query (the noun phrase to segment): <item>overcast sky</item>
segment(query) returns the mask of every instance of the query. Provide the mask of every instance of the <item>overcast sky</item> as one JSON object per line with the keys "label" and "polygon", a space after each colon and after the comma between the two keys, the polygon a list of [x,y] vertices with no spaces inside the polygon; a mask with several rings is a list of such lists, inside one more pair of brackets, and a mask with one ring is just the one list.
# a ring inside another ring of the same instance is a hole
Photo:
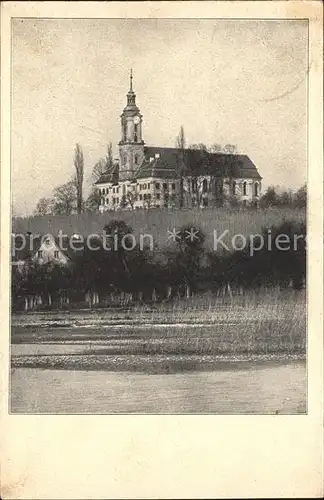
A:
{"label": "overcast sky", "polygon": [[305,182],[307,165],[307,23],[302,21],[173,20],[25,20],[12,21],[13,66],[12,71],[12,184],[15,214],[31,213],[40,197],[51,196],[52,188],[68,181],[73,174],[73,150],[77,141],[84,149],[86,179],[90,178],[93,165],[105,153],[107,143],[111,141],[117,156],[120,136],[120,115],[125,104],[129,81],[129,69],[133,67],[135,92],[144,121],[143,136],[148,145],[173,146],[180,127],[184,126],[187,143],[231,143],[237,145],[238,151],[247,154],[258,167],[265,187],[272,184],[295,188]]}

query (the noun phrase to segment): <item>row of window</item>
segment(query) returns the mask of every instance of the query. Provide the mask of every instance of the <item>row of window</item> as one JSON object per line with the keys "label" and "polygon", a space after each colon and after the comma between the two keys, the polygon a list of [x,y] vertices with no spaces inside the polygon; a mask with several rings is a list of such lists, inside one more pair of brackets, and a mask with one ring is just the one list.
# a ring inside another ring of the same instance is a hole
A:
{"label": "row of window", "polygon": [[[57,259],[59,258],[59,251],[55,250],[54,253],[54,258]],[[44,251],[40,250],[38,252],[38,258],[43,258],[43,252]]]}
{"label": "row of window", "polygon": [[[134,157],[134,164],[137,165],[139,164],[139,155],[135,154]],[[122,163],[124,166],[127,165],[127,155],[125,154],[122,158]],[[135,139],[135,142],[137,142],[137,137],[133,139]]]}
{"label": "row of window", "polygon": [[[104,189],[99,189],[99,195],[102,195],[109,194],[109,188],[102,188]],[[119,187],[113,188],[112,187],[112,191],[115,195],[115,193],[119,193]]]}
{"label": "row of window", "polygon": [[[134,124],[134,142],[137,142],[139,134],[139,129],[138,124]],[[123,126],[123,140],[126,141],[127,141],[127,123],[128,122],[124,121]]]}
{"label": "row of window", "polygon": [[[140,194],[136,196],[134,201],[144,201],[153,199],[151,193],[143,193],[145,194]],[[120,200],[120,198],[118,197],[113,197],[112,200],[112,205],[119,204]],[[109,204],[109,198],[105,198],[107,199],[102,199],[102,204],[107,203],[105,204]],[[155,198],[156,200],[160,200],[161,196],[158,192],[155,196]]]}
{"label": "row of window", "polygon": [[[258,183],[254,183],[253,188],[253,193],[255,197],[259,196],[259,187]],[[244,180],[242,187],[243,185],[243,189],[242,193],[244,197],[245,196],[247,195],[247,189],[248,183],[245,181]],[[233,195],[237,194],[237,185],[235,181],[234,181],[232,185],[232,193]]]}
{"label": "row of window", "polygon": [[[170,189],[175,190],[176,188],[176,184],[171,182],[169,186],[168,185],[168,183],[163,183],[162,186],[163,191],[164,190],[168,190],[168,187],[170,187]],[[142,183],[144,184],[139,184],[139,190],[144,190],[148,189],[148,191],[151,187],[151,183]],[[99,195],[104,195],[109,194],[109,188],[101,188],[103,189],[99,189]],[[119,186],[115,187],[112,187],[112,193],[115,194],[119,194]],[[161,189],[161,184],[158,182],[155,183],[155,187],[156,191]],[[126,192],[126,186],[124,185],[123,184],[122,189],[123,194],[127,193]],[[132,185],[132,190],[135,191],[136,187],[136,185]],[[207,191],[207,184],[206,186],[206,193]]]}
{"label": "row of window", "polygon": [[[191,185],[193,193],[194,192],[198,190],[197,179],[192,179]],[[207,179],[204,179],[202,185],[202,191],[203,193],[207,193],[208,189],[208,183]],[[254,196],[258,196],[259,194],[259,186],[256,182],[253,186],[253,190]],[[233,180],[232,187],[232,193],[233,195],[237,194],[237,183]],[[243,193],[242,191],[243,196],[247,196],[247,188],[248,184],[245,180],[243,183]],[[221,191],[220,185],[219,187],[219,191]]]}
{"label": "row of window", "polygon": [[[163,183],[162,185],[162,189],[165,190],[169,189],[167,188],[169,187],[173,190],[177,189],[176,188],[176,184],[174,183],[170,183],[170,184],[168,187],[168,183]],[[151,185],[151,183],[142,183],[144,184],[139,184],[139,189],[141,190],[150,189]],[[156,190],[160,190],[161,188],[161,184],[158,182],[155,183],[155,188]]]}
{"label": "row of window", "polygon": [[[168,189],[168,185],[167,183],[163,183],[162,186],[163,190],[167,190]],[[171,183],[170,186],[172,190],[175,190],[176,189],[176,185],[175,183]],[[156,183],[155,186],[158,191],[160,188],[160,183]]]}
{"label": "row of window", "polygon": [[[208,189],[208,183],[207,179],[204,179],[202,185],[202,191],[203,193],[207,193]],[[192,179],[192,191],[195,192],[198,190],[198,186],[197,179]]]}
{"label": "row of window", "polygon": [[[140,194],[139,194],[138,198],[140,201],[145,200],[145,201],[147,200],[151,200],[152,196],[151,197],[151,193],[144,193],[144,195]],[[160,198],[159,196],[158,199]]]}
{"label": "row of window", "polygon": [[[202,185],[202,192],[207,194],[208,190],[208,183],[207,179],[204,179]],[[151,183],[144,183],[139,185],[139,189],[142,190],[151,189]],[[254,196],[259,196],[259,187],[258,183],[254,183],[253,188],[253,192]],[[242,185],[242,192],[243,196],[247,196],[247,188],[248,184],[245,180]],[[197,191],[197,179],[192,179],[192,190],[193,192]],[[234,180],[232,186],[232,193],[233,195],[237,194],[237,184]],[[99,194],[104,195],[109,193],[109,188],[103,188],[101,191],[99,188]],[[119,187],[112,187],[112,194],[119,194]],[[163,190],[168,190],[168,184],[163,182],[162,186]],[[172,190],[176,190],[176,184],[171,182],[170,186]],[[155,185],[156,190],[160,190],[161,185],[157,182]],[[126,186],[123,184],[122,189],[123,194],[126,194]],[[135,191],[136,187],[135,185],[132,185],[132,190]]]}

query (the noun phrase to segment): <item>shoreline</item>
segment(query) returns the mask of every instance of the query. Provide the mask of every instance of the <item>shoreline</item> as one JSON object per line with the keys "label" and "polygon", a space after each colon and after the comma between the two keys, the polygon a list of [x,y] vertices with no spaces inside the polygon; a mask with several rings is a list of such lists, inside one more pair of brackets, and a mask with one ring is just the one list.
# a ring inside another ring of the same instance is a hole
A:
{"label": "shoreline", "polygon": [[239,369],[262,368],[265,364],[276,365],[304,362],[306,363],[306,354],[271,354],[249,355],[201,355],[197,354],[191,355],[131,355],[102,355],[92,354],[50,355],[12,356],[11,361],[11,369],[26,368],[34,368],[44,370],[64,370],[117,372],[115,371],[153,373],[178,373],[198,371],[232,370]]}

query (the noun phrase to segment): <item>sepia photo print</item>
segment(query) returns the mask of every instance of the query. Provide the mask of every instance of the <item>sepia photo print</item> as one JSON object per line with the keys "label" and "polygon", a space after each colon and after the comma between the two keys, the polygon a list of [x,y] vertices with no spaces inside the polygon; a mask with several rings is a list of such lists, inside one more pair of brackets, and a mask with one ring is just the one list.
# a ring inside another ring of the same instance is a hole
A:
{"label": "sepia photo print", "polygon": [[173,18],[15,18],[11,22],[11,261],[9,413],[14,414],[134,414],[307,415],[307,224],[309,28],[307,19]]}

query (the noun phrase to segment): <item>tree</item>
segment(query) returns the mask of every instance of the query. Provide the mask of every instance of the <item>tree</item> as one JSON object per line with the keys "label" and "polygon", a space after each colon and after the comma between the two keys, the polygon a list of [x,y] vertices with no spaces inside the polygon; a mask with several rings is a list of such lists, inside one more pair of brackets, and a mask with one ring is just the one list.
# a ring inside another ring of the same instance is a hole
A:
{"label": "tree", "polygon": [[54,214],[59,215],[69,215],[75,210],[76,206],[76,195],[77,197],[75,182],[72,180],[60,186],[55,188],[53,192],[54,198],[54,206],[53,210]]}
{"label": "tree", "polygon": [[153,205],[152,198],[150,193],[148,193],[145,198],[144,201],[144,207],[149,210]]}
{"label": "tree", "polygon": [[277,194],[274,186],[270,186],[261,198],[260,201],[260,206],[265,208],[273,206],[276,206],[278,203],[278,194]]}
{"label": "tree", "polygon": [[176,142],[176,146],[179,150],[178,165],[180,181],[180,208],[183,208],[184,204],[184,178],[183,180],[184,174],[184,158],[185,140],[184,129],[182,125],[181,126],[180,131],[177,137]]}
{"label": "tree", "polygon": [[130,191],[127,191],[126,194],[123,194],[120,203],[120,208],[124,209],[125,208],[129,207],[133,210],[134,210],[134,206],[136,199],[136,194]]}
{"label": "tree", "polygon": [[202,266],[202,258],[204,254],[204,249],[205,235],[201,230],[201,229],[191,224],[179,228],[176,240],[176,253],[174,254],[169,253],[170,262],[169,266],[172,270],[172,274],[177,277],[178,283],[183,285],[185,289],[185,296],[190,297],[192,293],[196,291],[199,283]]}
{"label": "tree", "polygon": [[89,211],[97,211],[100,205],[101,199],[101,195],[99,194],[99,190],[97,187],[93,187],[93,188],[86,201],[85,206],[86,210]]}
{"label": "tree", "polygon": [[103,233],[107,246],[111,248],[112,250],[104,252],[104,262],[102,265],[102,269],[106,269],[109,274],[111,283],[113,283],[115,287],[121,290],[125,290],[125,286],[127,287],[130,277],[130,273],[128,263],[128,255],[130,251],[127,249],[132,247],[133,240],[131,236],[133,232],[132,228],[126,224],[124,220],[114,219],[109,222],[103,229]]}
{"label": "tree", "polygon": [[77,211],[79,215],[82,212],[83,208],[83,191],[84,169],[84,161],[83,152],[81,146],[77,143],[75,148],[74,159],[74,166],[76,171],[75,178],[75,182],[77,202]]}
{"label": "tree", "polygon": [[307,187],[305,183],[296,193],[295,193],[293,201],[296,208],[305,208],[307,204]]}
{"label": "tree", "polygon": [[222,146],[220,144],[216,143],[215,143],[211,145],[209,149],[211,153],[221,153],[222,151]]}
{"label": "tree", "polygon": [[290,190],[288,191],[284,191],[278,195],[278,205],[285,206],[292,206],[293,196],[292,191]]}
{"label": "tree", "polygon": [[210,155],[207,146],[203,143],[199,143],[190,145],[189,148],[195,152],[193,155],[194,161],[190,163],[189,169],[190,181],[188,189],[191,194],[192,198],[192,204],[200,208],[207,198],[208,188],[207,184],[207,180],[204,175],[204,174],[210,163]]}
{"label": "tree", "polygon": [[92,176],[92,181],[94,182],[98,180],[102,175],[103,174],[108,171],[113,167],[113,158],[112,147],[112,143],[110,142],[107,147],[107,152],[105,156],[98,161],[95,165],[93,169]]}
{"label": "tree", "polygon": [[42,197],[38,202],[36,206],[36,210],[34,211],[35,215],[45,216],[46,215],[53,215],[54,201],[52,198],[48,198]]}
{"label": "tree", "polygon": [[227,154],[236,154],[237,152],[237,147],[235,145],[231,144],[226,144],[223,149],[223,152]]}
{"label": "tree", "polygon": [[84,247],[83,251],[75,256],[72,274],[72,281],[76,295],[82,294],[86,302],[88,302],[89,306],[95,305],[100,302],[100,297],[99,293],[106,290],[109,290],[110,284],[109,276],[107,276],[108,265],[106,270],[103,265],[103,257],[104,255],[101,238],[97,235],[93,235],[88,241],[88,244]]}

